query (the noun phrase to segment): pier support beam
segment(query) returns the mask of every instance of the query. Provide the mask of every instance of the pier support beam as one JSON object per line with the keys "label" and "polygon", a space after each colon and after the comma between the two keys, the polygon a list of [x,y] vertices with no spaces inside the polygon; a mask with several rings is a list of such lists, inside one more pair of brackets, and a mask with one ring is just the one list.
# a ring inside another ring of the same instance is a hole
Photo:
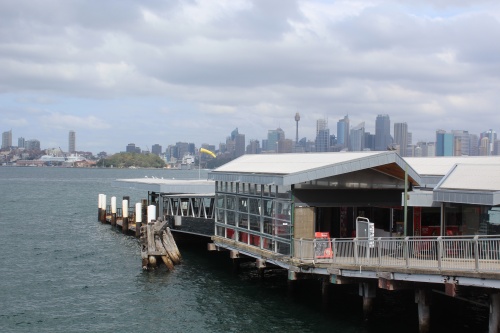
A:
{"label": "pier support beam", "polygon": [[372,283],[364,282],[363,283],[359,283],[359,295],[363,297],[363,310],[364,320],[368,320],[370,316],[373,311],[373,306],[376,295],[376,285]]}
{"label": "pier support beam", "polygon": [[419,333],[426,333],[430,331],[430,313],[431,295],[431,291],[428,289],[422,289],[424,288],[415,290],[415,301],[418,305]]}
{"label": "pier support beam", "polygon": [[231,250],[230,253],[230,257],[232,260],[232,269],[234,274],[238,273],[240,269],[240,259],[239,252],[235,250]]}
{"label": "pier support beam", "polygon": [[330,278],[328,277],[324,278],[323,278],[321,282],[321,291],[322,305],[324,311],[327,307],[329,302],[329,294]]}
{"label": "pier support beam", "polygon": [[497,294],[491,294],[490,297],[490,303],[489,324],[489,333],[500,333],[500,293],[495,293]]}

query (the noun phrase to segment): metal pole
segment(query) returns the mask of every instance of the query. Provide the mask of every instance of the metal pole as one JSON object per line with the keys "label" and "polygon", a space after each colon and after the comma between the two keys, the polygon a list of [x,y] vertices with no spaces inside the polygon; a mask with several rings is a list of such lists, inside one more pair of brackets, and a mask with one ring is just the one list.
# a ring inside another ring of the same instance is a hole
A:
{"label": "metal pole", "polygon": [[408,176],[407,165],[405,165],[405,175],[404,202],[404,237],[408,236],[407,235],[407,205],[408,187]]}

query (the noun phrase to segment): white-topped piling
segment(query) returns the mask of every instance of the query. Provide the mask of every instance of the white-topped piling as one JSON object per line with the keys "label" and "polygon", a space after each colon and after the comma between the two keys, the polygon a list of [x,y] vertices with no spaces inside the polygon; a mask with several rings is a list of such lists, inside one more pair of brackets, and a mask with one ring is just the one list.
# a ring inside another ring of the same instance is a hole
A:
{"label": "white-topped piling", "polygon": [[135,218],[136,234],[135,232],[136,237],[139,237],[140,235],[140,230],[142,223],[142,205],[140,202],[135,204]]}
{"label": "white-topped piling", "polygon": [[100,220],[102,223],[106,223],[107,207],[106,195],[105,194],[101,194],[101,213]]}
{"label": "white-topped piling", "polygon": [[150,205],[148,206],[147,215],[147,223],[150,223],[152,221],[156,221],[156,206],[154,205]]}
{"label": "white-topped piling", "polygon": [[123,218],[122,223],[122,232],[127,234],[128,230],[129,219],[128,214],[128,201],[129,200],[125,199],[123,200],[122,201],[122,214]]}
{"label": "white-topped piling", "polygon": [[101,207],[102,200],[101,196],[103,195],[101,194],[99,194],[98,197],[98,221],[102,220],[101,219],[101,213],[102,205]]}
{"label": "white-topped piling", "polygon": [[116,197],[114,196],[112,197],[111,198],[111,225],[114,226],[116,225],[117,208]]}

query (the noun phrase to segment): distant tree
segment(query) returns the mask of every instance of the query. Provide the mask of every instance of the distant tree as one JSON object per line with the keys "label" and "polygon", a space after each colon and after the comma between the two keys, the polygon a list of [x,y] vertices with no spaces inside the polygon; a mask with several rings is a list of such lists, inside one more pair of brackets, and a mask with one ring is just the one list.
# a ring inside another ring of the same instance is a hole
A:
{"label": "distant tree", "polygon": [[118,153],[106,158],[103,158],[98,161],[97,166],[106,167],[115,166],[113,167],[122,168],[136,167],[145,168],[161,168],[165,167],[165,162],[158,156],[154,154],[125,153]]}

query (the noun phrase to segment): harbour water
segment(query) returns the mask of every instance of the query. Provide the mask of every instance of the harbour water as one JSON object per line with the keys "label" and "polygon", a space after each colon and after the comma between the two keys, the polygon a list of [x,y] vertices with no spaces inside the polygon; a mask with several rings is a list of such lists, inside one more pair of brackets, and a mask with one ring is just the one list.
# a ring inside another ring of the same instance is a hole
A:
{"label": "harbour water", "polygon": [[[331,288],[330,303],[326,309],[322,309],[318,281],[308,281],[300,284],[296,298],[288,297],[285,271],[267,272],[264,281],[260,281],[254,269],[243,266],[239,274],[233,274],[228,254],[208,252],[203,248],[180,244],[184,262],[171,273],[163,269],[147,273],[141,270],[139,245],[135,238],[124,236],[117,230],[97,222],[97,202],[99,192],[119,198],[127,194],[133,203],[147,197],[147,193],[112,187],[113,181],[118,178],[139,178],[154,176],[160,178],[198,178],[198,171],[134,169],[101,169],[0,167],[0,332],[360,332],[417,332],[416,307],[411,294],[401,292],[379,295],[373,319],[367,322],[363,321],[361,301],[354,288],[342,287]],[[466,304],[457,300],[443,301],[438,296],[432,314],[435,318],[432,323],[435,332],[483,332],[487,330],[487,312],[483,307]],[[206,179],[207,171],[201,171],[201,178]]]}

